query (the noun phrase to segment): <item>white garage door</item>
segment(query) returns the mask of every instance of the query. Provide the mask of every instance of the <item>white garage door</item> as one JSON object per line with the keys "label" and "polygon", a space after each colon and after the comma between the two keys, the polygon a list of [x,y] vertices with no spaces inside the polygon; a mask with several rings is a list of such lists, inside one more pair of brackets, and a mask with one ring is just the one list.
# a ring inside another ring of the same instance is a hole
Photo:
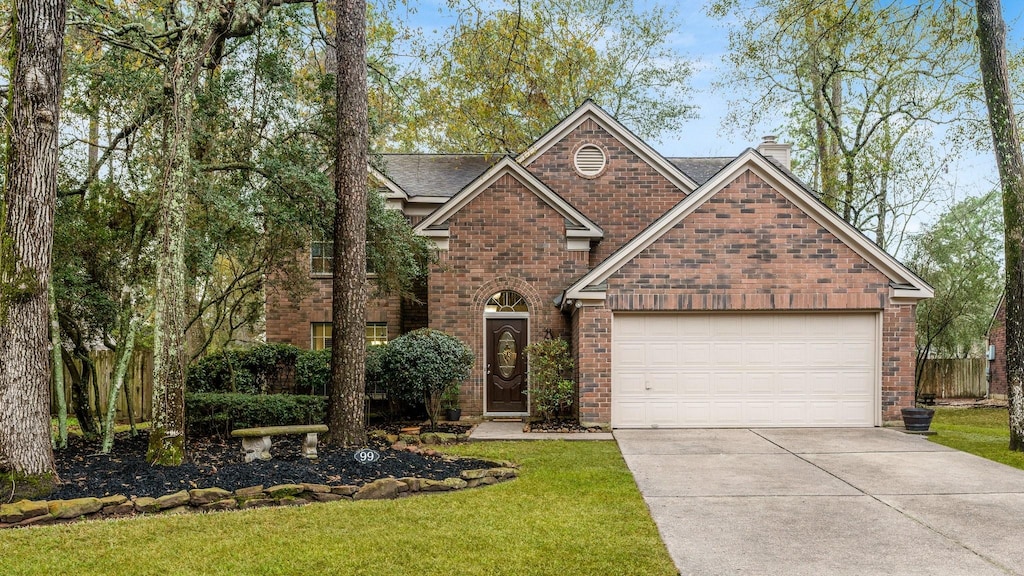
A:
{"label": "white garage door", "polygon": [[613,322],[612,370],[612,427],[802,427],[873,426],[880,411],[876,391],[879,379],[877,314],[615,314]]}

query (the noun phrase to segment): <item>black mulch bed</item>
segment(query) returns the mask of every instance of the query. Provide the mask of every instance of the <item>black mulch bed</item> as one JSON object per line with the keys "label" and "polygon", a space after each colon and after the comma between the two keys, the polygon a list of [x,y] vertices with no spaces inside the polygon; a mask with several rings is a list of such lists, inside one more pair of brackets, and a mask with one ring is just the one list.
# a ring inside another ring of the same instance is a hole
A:
{"label": "black mulch bed", "polygon": [[99,444],[72,437],[67,449],[55,451],[58,473],[62,482],[49,499],[66,499],[115,495],[157,497],[182,490],[217,487],[231,491],[248,486],[299,483],[361,485],[386,477],[418,477],[438,480],[459,475],[462,470],[493,467],[493,464],[471,459],[453,459],[389,449],[382,443],[368,446],[380,451],[381,459],[376,463],[360,464],[354,458],[355,450],[329,447],[321,443],[318,447],[319,461],[313,462],[301,457],[301,436],[277,436],[272,439],[272,460],[244,463],[239,439],[190,439],[186,449],[186,462],[177,467],[151,466],[145,459],[148,435],[144,433],[134,438],[120,433],[109,456],[98,454]]}

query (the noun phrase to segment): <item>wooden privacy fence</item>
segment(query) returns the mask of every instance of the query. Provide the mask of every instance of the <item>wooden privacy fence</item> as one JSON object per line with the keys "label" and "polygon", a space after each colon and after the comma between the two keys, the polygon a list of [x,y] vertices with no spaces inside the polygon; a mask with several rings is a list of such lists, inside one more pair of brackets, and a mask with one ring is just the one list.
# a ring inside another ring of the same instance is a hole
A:
{"label": "wooden privacy fence", "polygon": [[918,394],[934,394],[936,398],[981,398],[986,396],[988,392],[988,386],[986,376],[987,359],[981,358],[961,358],[956,359],[925,359]]}
{"label": "wooden privacy fence", "polygon": [[[131,365],[125,377],[124,388],[130,387],[130,397],[132,404],[132,414],[136,422],[149,421],[152,416],[152,384],[153,352],[146,350],[137,350],[133,355]],[[115,352],[108,350],[90,351],[89,356],[95,367],[96,375],[96,386],[89,384],[87,390],[90,406],[99,408],[99,412],[94,416],[101,417],[105,409],[111,386],[115,360]],[[128,406],[124,389],[123,388],[118,398],[116,420],[120,422],[128,422]],[[69,415],[73,414],[75,405],[72,399],[72,385],[70,372],[65,367],[64,371],[65,391]],[[82,364],[79,360],[74,363],[81,373]],[[52,413],[56,415],[56,406],[51,406]],[[96,392],[98,387],[99,398],[97,403]],[[56,397],[51,393],[51,399]]]}

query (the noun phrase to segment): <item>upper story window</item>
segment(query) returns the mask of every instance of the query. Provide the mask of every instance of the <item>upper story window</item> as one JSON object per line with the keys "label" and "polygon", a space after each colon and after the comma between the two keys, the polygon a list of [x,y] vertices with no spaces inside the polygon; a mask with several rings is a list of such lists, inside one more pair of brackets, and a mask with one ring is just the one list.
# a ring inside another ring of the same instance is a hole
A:
{"label": "upper story window", "polygon": [[317,275],[324,274],[331,274],[333,271],[333,238],[322,232],[315,231],[311,243],[311,255],[310,266],[311,274]]}
{"label": "upper story window", "polygon": [[485,312],[491,313],[498,312],[528,312],[528,306],[526,300],[518,293],[510,290],[506,290],[494,294],[488,300],[485,305]]}
{"label": "upper story window", "polygon": [[[311,275],[317,276],[330,275],[333,273],[333,266],[334,250],[333,239],[331,236],[321,232],[315,232],[311,241],[310,258],[310,269]],[[367,274],[374,274],[375,272],[371,261],[367,258],[366,268]]]}

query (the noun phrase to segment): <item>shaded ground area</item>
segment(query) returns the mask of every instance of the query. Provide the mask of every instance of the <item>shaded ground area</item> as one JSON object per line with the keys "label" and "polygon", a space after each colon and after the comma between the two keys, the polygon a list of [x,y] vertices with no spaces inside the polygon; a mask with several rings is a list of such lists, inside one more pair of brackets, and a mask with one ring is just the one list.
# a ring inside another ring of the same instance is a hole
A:
{"label": "shaded ground area", "polygon": [[115,495],[157,497],[184,489],[218,487],[231,491],[248,486],[302,483],[361,485],[385,477],[418,477],[438,480],[459,475],[461,471],[490,466],[480,461],[391,450],[384,441],[371,442],[370,447],[379,451],[382,457],[378,462],[363,464],[355,461],[355,450],[334,448],[319,444],[319,461],[313,462],[301,457],[301,435],[273,437],[272,460],[244,463],[239,441],[213,438],[189,439],[185,463],[178,467],[152,466],[144,460],[149,436],[144,433],[133,438],[125,434],[118,435],[113,449],[109,455],[98,454],[99,444],[72,437],[68,449],[55,451],[58,473],[62,482],[49,498],[58,499]]}

